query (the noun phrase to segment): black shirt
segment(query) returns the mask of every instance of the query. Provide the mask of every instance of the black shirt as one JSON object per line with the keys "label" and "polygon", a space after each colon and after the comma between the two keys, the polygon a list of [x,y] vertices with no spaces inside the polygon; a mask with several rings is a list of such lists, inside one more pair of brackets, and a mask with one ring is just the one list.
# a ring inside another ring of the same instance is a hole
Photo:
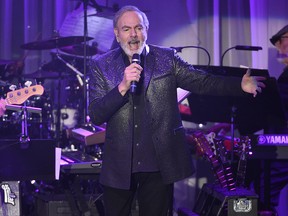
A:
{"label": "black shirt", "polygon": [[[132,95],[130,95],[130,101],[133,106],[132,116],[133,114],[133,122],[131,130],[133,130],[133,144],[132,167],[132,173],[141,172],[150,172],[159,171],[157,160],[156,152],[152,140],[152,134],[150,122],[150,113],[148,107],[148,105],[145,100],[145,87],[144,83],[145,79],[145,51],[141,55],[141,66],[143,67],[143,71],[141,73],[141,77],[137,85],[136,92]],[[124,61],[127,67],[130,63],[127,56],[126,56],[123,51],[123,55]]]}

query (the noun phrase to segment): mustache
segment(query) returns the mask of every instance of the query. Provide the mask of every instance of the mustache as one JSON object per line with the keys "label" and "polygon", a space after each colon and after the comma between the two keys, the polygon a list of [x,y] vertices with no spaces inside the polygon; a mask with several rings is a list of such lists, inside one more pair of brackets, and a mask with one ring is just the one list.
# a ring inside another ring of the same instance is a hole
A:
{"label": "mustache", "polygon": [[140,43],[141,42],[137,39],[133,39],[127,43],[132,44]]}

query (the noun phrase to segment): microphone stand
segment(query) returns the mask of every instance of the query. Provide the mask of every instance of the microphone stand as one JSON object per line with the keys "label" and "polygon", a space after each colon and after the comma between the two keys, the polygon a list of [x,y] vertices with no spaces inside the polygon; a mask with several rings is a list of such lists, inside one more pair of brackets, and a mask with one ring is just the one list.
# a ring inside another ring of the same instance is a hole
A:
{"label": "microphone stand", "polygon": [[30,138],[28,134],[28,127],[27,118],[28,112],[36,113],[42,115],[41,111],[43,110],[41,108],[31,107],[27,107],[26,102],[25,102],[23,106],[13,105],[6,105],[6,109],[9,110],[18,111],[22,110],[21,129],[20,143],[22,149],[25,149],[29,147]]}
{"label": "microphone stand", "polygon": [[[97,1],[93,0],[83,0],[84,18],[84,50],[83,57],[84,55],[83,64],[83,78],[84,82],[83,87],[83,96],[85,104],[83,115],[84,116],[84,120],[83,124],[86,128],[86,126],[91,127],[90,119],[88,115],[89,97],[88,98],[89,84],[89,79],[87,76],[87,46],[88,28],[88,24],[87,26],[88,20],[87,21],[88,15],[87,16],[88,5],[89,5],[95,8],[97,12],[101,12],[103,11],[100,5],[95,2]],[[89,3],[90,1],[90,5]]]}
{"label": "microphone stand", "polygon": [[[232,147],[231,148],[231,158],[230,163],[232,164],[234,161],[234,141],[235,129],[235,125],[234,121],[236,114],[235,115],[237,108],[233,105],[231,108],[231,143]],[[262,50],[262,47],[256,46],[250,46],[240,45],[236,45],[236,46],[228,48],[222,55],[221,58],[221,66],[223,66],[223,61],[225,54],[229,51],[233,49],[237,50],[250,51],[257,51]]]}
{"label": "microphone stand", "polygon": [[83,57],[84,55],[83,64],[84,83],[83,88],[83,95],[85,104],[83,116],[84,116],[84,124],[85,126],[89,125],[89,121],[90,121],[88,114],[88,108],[89,104],[88,97],[88,87],[87,68],[87,46],[88,28],[88,22],[87,17],[88,17],[87,13],[89,2],[92,3],[89,5],[95,8],[97,12],[102,12],[102,9],[99,4],[97,4],[95,0],[83,0],[84,18],[84,50]]}
{"label": "microphone stand", "polygon": [[22,116],[21,131],[22,131],[20,139],[21,147],[21,148],[25,148],[24,149],[28,147],[29,145],[29,143],[30,139],[28,135],[27,122],[27,109],[26,102],[25,102],[22,108],[23,111]]}
{"label": "microphone stand", "polygon": [[80,86],[83,86],[83,82],[81,78],[81,77],[85,76],[83,74],[70,64],[66,61],[65,61],[57,52],[56,57],[61,61],[74,72],[76,73],[76,76],[79,82]]}
{"label": "microphone stand", "polygon": [[87,88],[87,79],[86,81],[87,73],[87,45],[88,27],[87,12],[88,8],[88,4],[90,0],[85,0],[83,1],[84,15],[84,54],[83,64],[84,82],[85,82],[83,86],[83,95],[85,106],[83,110],[84,111],[83,114],[84,120],[83,118],[84,126],[87,122],[88,124],[88,108],[87,93],[88,89]]}

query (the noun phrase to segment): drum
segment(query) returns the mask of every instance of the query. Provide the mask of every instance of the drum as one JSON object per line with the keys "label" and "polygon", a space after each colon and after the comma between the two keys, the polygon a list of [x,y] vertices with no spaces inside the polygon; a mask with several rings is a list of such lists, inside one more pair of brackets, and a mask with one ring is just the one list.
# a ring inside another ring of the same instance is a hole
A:
{"label": "drum", "polygon": [[0,118],[0,129],[1,139],[16,139],[20,137],[21,133],[21,112],[17,112],[9,110],[7,110],[4,115]]}
{"label": "drum", "polygon": [[52,107],[50,98],[46,95],[41,95],[43,96],[35,96],[28,100],[27,101],[27,106],[41,108],[42,110],[42,112],[38,114],[39,113],[30,113],[28,114],[28,118],[29,122],[37,123],[50,124],[52,123]]}
{"label": "drum", "polygon": [[30,137],[37,137],[37,133],[40,139],[41,138],[47,138],[45,139],[51,138],[52,134],[51,135],[51,130],[53,122],[52,115],[52,106],[50,97],[46,94],[45,93],[41,96],[35,96],[28,100],[27,102],[27,106],[35,107],[40,108],[42,109],[41,113],[29,113],[28,116],[28,125],[30,126],[29,131]]}
{"label": "drum", "polygon": [[77,79],[70,79],[72,80],[68,80],[68,82],[66,86],[65,85],[64,95],[66,95],[65,101],[65,105],[68,107],[72,107],[76,109],[79,109],[82,105],[83,107],[83,88],[80,84]]}
{"label": "drum", "polygon": [[[49,98],[45,95],[40,96],[34,96],[27,100],[25,105],[28,107],[32,107],[41,108],[41,113],[37,113],[27,112],[27,129],[28,129],[27,133],[30,138],[51,138],[51,134],[50,134],[52,122],[52,109],[51,104]],[[0,128],[1,138],[16,139],[20,137],[22,132],[23,110],[16,111],[12,110],[7,110],[4,115],[0,119]]]}
{"label": "drum", "polygon": [[[60,114],[60,129],[61,131],[67,129],[71,129],[75,127],[78,124],[79,120],[79,113],[77,109],[66,107],[62,108],[61,107]],[[57,110],[53,110],[53,117],[55,124],[57,123]],[[55,126],[56,129],[56,125]]]}

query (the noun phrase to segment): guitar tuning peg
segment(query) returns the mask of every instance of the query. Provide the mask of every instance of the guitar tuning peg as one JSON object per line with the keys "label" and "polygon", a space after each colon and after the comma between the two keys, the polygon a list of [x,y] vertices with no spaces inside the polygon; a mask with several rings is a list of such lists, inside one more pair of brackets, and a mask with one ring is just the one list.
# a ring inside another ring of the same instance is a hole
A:
{"label": "guitar tuning peg", "polygon": [[18,88],[17,87],[16,85],[10,85],[9,88],[9,90],[14,91]]}
{"label": "guitar tuning peg", "polygon": [[25,87],[29,87],[33,84],[32,83],[31,81],[27,81],[24,83]]}

